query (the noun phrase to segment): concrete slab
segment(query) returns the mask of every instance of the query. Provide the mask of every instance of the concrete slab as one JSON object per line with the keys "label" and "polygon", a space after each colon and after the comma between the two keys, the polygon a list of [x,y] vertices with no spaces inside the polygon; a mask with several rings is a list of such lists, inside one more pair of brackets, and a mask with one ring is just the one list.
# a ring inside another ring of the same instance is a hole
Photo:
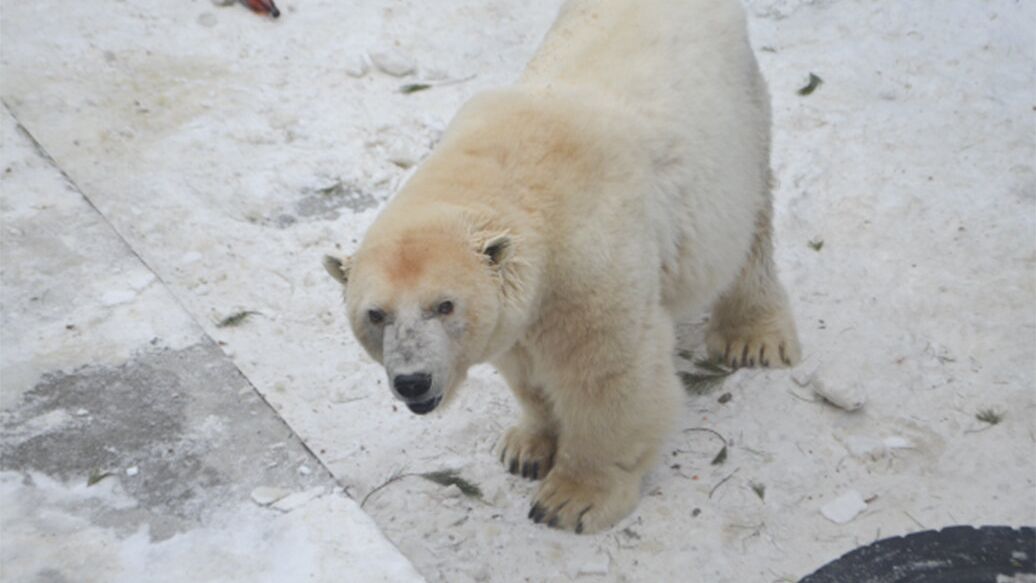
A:
{"label": "concrete slab", "polygon": [[[2,285],[3,330],[0,452],[0,569],[4,581],[277,581],[296,580],[341,581],[345,572],[355,580],[416,581],[421,578],[239,372],[101,217],[19,129],[5,109],[2,116],[4,142],[0,173],[3,244]],[[286,495],[296,493],[296,504],[265,508],[253,500],[252,492],[259,487],[278,488]]]}

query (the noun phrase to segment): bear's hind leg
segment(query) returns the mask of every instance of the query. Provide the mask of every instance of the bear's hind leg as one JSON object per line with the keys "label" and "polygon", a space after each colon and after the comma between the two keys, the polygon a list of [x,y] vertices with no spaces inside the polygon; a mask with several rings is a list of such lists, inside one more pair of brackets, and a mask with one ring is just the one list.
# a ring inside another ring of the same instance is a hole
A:
{"label": "bear's hind leg", "polygon": [[516,347],[495,362],[496,367],[506,379],[523,412],[521,421],[505,432],[500,449],[500,460],[510,473],[535,480],[545,477],[553,465],[557,445],[558,427],[549,403],[541,388],[533,386],[529,377],[530,360],[522,348]]}
{"label": "bear's hind leg", "polygon": [[721,296],[714,306],[706,334],[706,343],[709,356],[732,367],[773,366],[793,366],[800,359],[800,348],[795,325],[785,291],[778,278],[773,260],[772,223],[772,211],[769,204],[757,217],[756,229],[749,258],[732,287]]}

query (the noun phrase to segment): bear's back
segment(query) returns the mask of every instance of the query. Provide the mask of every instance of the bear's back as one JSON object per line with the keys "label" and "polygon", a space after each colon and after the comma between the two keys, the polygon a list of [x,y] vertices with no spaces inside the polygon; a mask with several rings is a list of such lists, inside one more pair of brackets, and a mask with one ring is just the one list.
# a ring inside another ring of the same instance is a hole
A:
{"label": "bear's back", "polygon": [[[743,76],[757,74],[747,36],[745,13],[738,0],[570,0],[562,8],[557,20],[524,73],[521,84],[544,87],[576,89],[616,98],[626,106],[666,116],[714,93],[717,100],[730,96],[720,95],[725,87],[744,87]],[[723,78],[732,78],[730,83],[722,83]]]}

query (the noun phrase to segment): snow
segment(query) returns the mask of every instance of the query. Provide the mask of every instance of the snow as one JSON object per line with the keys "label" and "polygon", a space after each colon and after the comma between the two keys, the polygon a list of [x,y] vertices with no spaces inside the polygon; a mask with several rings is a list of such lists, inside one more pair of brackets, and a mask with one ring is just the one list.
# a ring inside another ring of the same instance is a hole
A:
{"label": "snow", "polygon": [[602,552],[595,552],[585,556],[581,556],[576,554],[568,558],[566,571],[569,576],[574,579],[585,576],[603,576],[608,574],[611,560],[610,556]]}
{"label": "snow", "polygon": [[160,542],[152,541],[146,528],[127,534],[93,520],[90,512],[97,507],[126,510],[133,507],[134,501],[125,495],[116,478],[108,478],[93,486],[60,483],[38,474],[31,476],[35,486],[26,486],[20,473],[0,472],[0,518],[5,526],[1,556],[6,574],[46,573],[55,567],[73,568],[78,581],[181,583],[185,581],[238,581],[278,583],[299,580],[301,575],[312,581],[341,581],[344,573],[357,574],[364,581],[391,583],[422,580],[408,563],[394,559],[395,550],[382,539],[376,528],[351,500],[343,496],[327,495],[313,500],[290,514],[270,513],[249,503],[225,509],[208,519],[209,526],[184,532]]}
{"label": "snow", "polygon": [[345,57],[343,68],[348,75],[355,78],[360,78],[367,74],[370,68],[369,61],[365,55],[359,54],[355,54]]}
{"label": "snow", "polygon": [[890,450],[895,449],[909,449],[913,447],[913,444],[907,439],[900,436],[890,436],[883,439],[883,445]]}
{"label": "snow", "polygon": [[[236,6],[215,10],[210,3],[108,3],[43,1],[5,5],[4,101],[165,285],[149,285],[98,325],[113,338],[186,338],[175,313],[153,330],[133,314],[171,293],[208,335],[222,343],[247,378],[358,501],[398,472],[456,469],[483,489],[485,501],[474,501],[415,477],[382,488],[362,507],[430,581],[481,580],[501,572],[551,582],[577,576],[564,557],[609,557],[606,577],[672,581],[692,573],[706,581],[795,580],[872,538],[955,524],[1036,524],[1033,337],[1036,252],[1036,184],[1033,99],[1036,4],[1011,0],[885,3],[862,0],[749,0],[753,41],[774,98],[777,260],[795,311],[808,363],[821,362],[819,380],[828,401],[867,405],[849,413],[794,391],[801,372],[742,370],[723,383],[734,399],[722,405],[711,395],[691,398],[661,463],[648,479],[638,510],[611,532],[579,538],[531,524],[525,517],[535,485],[507,475],[491,452],[518,411],[497,373],[478,366],[450,408],[419,419],[394,403],[380,371],[348,333],[337,288],[319,265],[323,253],[351,253],[380,208],[429,150],[458,106],[474,92],[511,83],[552,21],[558,2],[452,0],[433,3],[280,1],[284,14],[276,23]],[[24,355],[3,377],[30,383],[58,362],[65,324],[15,337],[5,313],[4,348]],[[255,556],[289,556],[299,527],[294,521],[265,540],[225,529],[176,539],[167,556],[183,559],[190,547],[214,554],[225,540]],[[355,76],[357,57],[397,50],[402,72],[466,81],[403,96],[401,80],[380,68]],[[850,490],[878,495],[864,512],[841,525],[816,509]],[[284,515],[248,503],[249,510],[291,521],[304,512],[321,529],[331,520],[318,510],[348,501],[325,494]],[[99,342],[76,347],[85,360],[118,361],[126,351]],[[733,440],[726,463],[711,466],[716,444],[692,427],[708,427]],[[263,312],[239,327],[217,328],[212,316],[242,309]],[[137,288],[113,286],[108,268],[84,297]],[[1008,412],[1000,424],[983,428],[973,417],[985,407]],[[825,82],[809,97],[795,93],[812,71]],[[318,190],[341,183],[341,193],[322,199]],[[766,485],[764,501],[751,490],[751,483]],[[684,329],[691,349],[700,329]],[[198,24],[204,13],[216,18],[212,27]],[[143,33],[164,42],[141,46]],[[94,313],[76,310],[76,323]]]}

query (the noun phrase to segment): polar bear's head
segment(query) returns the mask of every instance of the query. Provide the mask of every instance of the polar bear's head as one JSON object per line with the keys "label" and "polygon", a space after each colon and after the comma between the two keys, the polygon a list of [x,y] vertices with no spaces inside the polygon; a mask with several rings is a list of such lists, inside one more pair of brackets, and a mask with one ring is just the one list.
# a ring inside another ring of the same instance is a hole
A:
{"label": "polar bear's head", "polygon": [[481,234],[436,225],[399,229],[379,229],[374,226],[355,255],[344,260],[327,256],[323,262],[328,272],[344,286],[348,318],[354,334],[369,355],[385,367],[392,392],[414,413],[425,414],[436,408],[465,379],[468,368],[491,357],[501,344],[500,333],[509,312],[504,280],[514,244],[507,233]]}

